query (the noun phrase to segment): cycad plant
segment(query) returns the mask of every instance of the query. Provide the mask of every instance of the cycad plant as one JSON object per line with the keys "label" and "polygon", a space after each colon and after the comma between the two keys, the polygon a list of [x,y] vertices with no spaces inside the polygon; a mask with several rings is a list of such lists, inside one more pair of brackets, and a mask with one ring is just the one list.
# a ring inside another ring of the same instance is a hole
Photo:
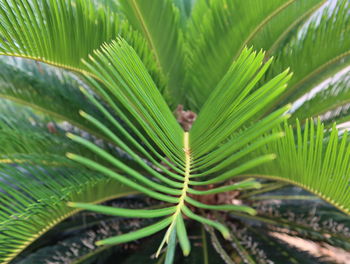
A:
{"label": "cycad plant", "polygon": [[336,127],[350,119],[349,75],[346,68],[350,61],[350,3],[346,0],[331,1],[319,0],[105,0],[0,0],[0,47],[1,59],[0,76],[1,118],[0,125],[1,156],[0,207],[0,263],[320,263],[328,260],[316,257],[288,243],[282,237],[295,237],[350,250],[349,218],[350,208],[350,149],[347,132]]}

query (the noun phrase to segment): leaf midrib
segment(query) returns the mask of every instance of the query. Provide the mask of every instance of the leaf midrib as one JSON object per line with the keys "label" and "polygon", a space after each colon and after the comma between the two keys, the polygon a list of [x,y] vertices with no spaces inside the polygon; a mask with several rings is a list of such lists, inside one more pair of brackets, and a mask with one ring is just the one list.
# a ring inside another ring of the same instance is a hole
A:
{"label": "leaf midrib", "polygon": [[130,2],[141,25],[142,31],[143,31],[147,41],[155,57],[158,68],[160,69],[163,74],[164,74],[163,70],[161,65],[160,58],[155,45],[153,41],[152,36],[147,26],[147,24],[137,3],[136,0],[131,0]]}
{"label": "leaf midrib", "polygon": [[260,23],[259,22],[258,26],[253,29],[240,48],[233,58],[233,61],[237,58],[242,51],[245,46],[263,29],[265,25],[269,23],[272,19],[284,10],[289,6],[297,0],[289,0],[289,1],[283,4],[277,8],[270,14]]}
{"label": "leaf midrib", "polygon": [[183,209],[184,208],[190,181],[191,163],[191,154],[189,138],[189,132],[184,132],[183,141],[184,148],[183,149],[185,156],[185,161],[184,180],[181,195],[177,204],[176,207],[175,211],[171,217],[171,222],[166,232],[163,240],[155,256],[159,256],[160,253],[163,246],[165,242],[169,243],[170,236],[173,231],[174,227],[176,226],[177,220]]}
{"label": "leaf midrib", "polygon": [[181,195],[179,199],[179,202],[176,208],[175,212],[172,217],[173,219],[170,228],[175,225],[178,216],[182,211],[182,209],[184,205],[187,194],[189,183],[190,174],[191,166],[191,156],[190,151],[189,134],[188,132],[184,132],[184,150],[183,148],[185,155],[185,163],[184,180],[183,187]]}
{"label": "leaf midrib", "polygon": [[[329,60],[322,64],[304,77],[304,78],[300,80],[296,83],[290,87],[280,100],[280,101],[284,101],[288,96],[294,92],[295,92],[306,83],[315,76],[316,76],[321,72],[326,69],[330,66],[338,62],[342,59],[348,56],[350,56],[350,50],[348,50],[346,51],[334,58]],[[344,64],[347,65],[349,64]]]}
{"label": "leaf midrib", "polygon": [[302,21],[313,14],[314,12],[327,2],[327,0],[323,0],[318,4],[309,9],[309,10],[300,16],[296,19],[294,21],[279,37],[275,40],[266,53],[266,56],[269,57],[275,50],[279,44],[284,38],[284,37],[288,35],[289,31],[290,33],[292,29]]}

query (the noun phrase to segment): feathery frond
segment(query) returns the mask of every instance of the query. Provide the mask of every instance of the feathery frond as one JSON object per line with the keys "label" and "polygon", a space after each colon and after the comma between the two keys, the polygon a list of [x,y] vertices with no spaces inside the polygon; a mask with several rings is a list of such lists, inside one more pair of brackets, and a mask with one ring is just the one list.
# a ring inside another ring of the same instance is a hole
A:
{"label": "feathery frond", "polygon": [[287,44],[283,47],[283,51],[276,55],[276,60],[273,69],[270,73],[274,75],[282,70],[288,65],[294,73],[293,77],[290,82],[289,87],[285,94],[281,97],[277,103],[283,104],[295,100],[302,95],[308,92],[318,84],[342,69],[349,65],[350,45],[350,39],[348,36],[350,33],[350,16],[349,14],[350,6],[347,0],[339,0],[334,10],[330,11],[328,7],[323,10],[320,22],[315,19],[305,28],[301,28]]}
{"label": "feathery frond", "polygon": [[328,1],[325,0],[296,0],[286,7],[280,12],[276,15],[270,18],[268,22],[257,33],[251,40],[250,43],[256,48],[261,48],[267,51],[267,56],[271,56],[280,51],[280,50],[293,34],[313,15],[322,6]]}
{"label": "feathery frond", "polygon": [[[287,70],[249,96],[249,92],[262,76],[271,63],[267,63],[259,72],[264,56],[262,52],[258,54],[246,48],[229,70],[224,80],[219,84],[210,100],[213,104],[233,105],[229,108],[218,108],[217,112],[208,113],[211,109],[204,107],[191,131],[184,131],[179,125],[134,50],[124,40],[120,39],[110,45],[105,45],[91,57],[86,67],[100,80],[104,80],[103,86],[90,77],[89,82],[109,105],[112,110],[128,124],[138,138],[134,139],[130,134],[113,119],[113,114],[85,92],[87,96],[111,122],[117,130],[127,137],[123,140],[96,118],[87,113],[81,112],[82,116],[88,120],[145,169],[151,178],[125,165],[98,146],[81,137],[71,134],[66,135],[72,140],[86,147],[118,169],[124,172],[128,177],[118,173],[87,158],[79,155],[68,153],[69,158],[111,177],[122,183],[155,199],[169,203],[167,207],[151,211],[111,208],[73,203],[71,206],[127,217],[145,217],[166,216],[163,220],[135,232],[101,241],[100,245],[122,243],[150,235],[167,228],[166,234],[157,254],[165,243],[170,241],[171,233],[176,231],[185,256],[189,253],[190,248],[183,221],[183,215],[195,220],[212,226],[219,230],[228,239],[228,230],[224,225],[193,213],[185,203],[204,209],[229,211],[234,210],[253,214],[254,210],[246,206],[230,205],[211,205],[202,203],[191,198],[189,194],[203,195],[208,192],[195,190],[194,186],[221,183],[242,172],[272,159],[274,155],[265,155],[233,169],[228,169],[232,162],[245,156],[259,146],[262,142],[249,146],[253,137],[259,137],[285,119],[282,115],[288,108],[280,110],[243,132],[241,136],[246,136],[253,131],[254,135],[247,140],[241,142],[241,147],[247,146],[243,152],[230,149],[235,140],[230,138],[232,133],[251,120],[262,107],[281,93],[285,88],[285,84],[290,77]],[[212,193],[228,191],[237,188],[255,188],[259,186],[255,181],[249,181],[235,186],[222,186],[212,189]],[[196,166],[197,159],[209,157],[209,154],[215,162],[208,165]],[[225,133],[218,128],[227,128],[238,116],[242,116],[239,122]],[[243,71],[247,72],[238,86],[230,86],[231,80],[237,80]],[[207,141],[213,141],[213,145],[203,148],[199,141],[203,139]],[[132,151],[129,145],[138,148],[141,156]],[[208,176],[206,181],[191,180],[194,178]],[[171,177],[165,177],[155,169],[160,167],[162,172]],[[140,139],[150,151],[137,143]],[[275,119],[268,127],[261,125]],[[222,91],[230,91],[229,95],[222,96]],[[145,159],[154,164],[152,167],[145,163]],[[277,133],[267,141],[271,140],[281,135]],[[215,128],[214,133],[207,126],[208,124]],[[156,160],[158,159],[166,163],[168,168]],[[242,96],[236,97],[240,92]],[[132,181],[130,177],[137,181]]]}
{"label": "feathery frond", "polygon": [[[81,210],[88,210],[104,214],[104,218],[145,218],[149,224],[113,237],[103,236],[92,248],[93,254],[107,247],[144,238],[165,230],[163,238],[155,255],[167,264],[182,258],[175,254],[177,240],[185,257],[192,248],[190,238],[195,232],[186,227],[188,220],[194,220],[194,225],[201,226],[203,247],[209,245],[203,225],[209,233],[214,247],[227,263],[231,263],[231,252],[241,262],[254,263],[260,258],[267,263],[264,252],[248,246],[231,220],[244,227],[244,233],[252,236],[269,250],[272,244],[283,252],[270,257],[279,261],[285,255],[292,262],[315,260],[276,239],[270,232],[286,233],[290,231],[316,239],[326,234],[297,223],[286,223],[284,218],[273,219],[250,207],[265,203],[274,196],[267,193],[289,183],[303,188],[319,196],[345,213],[350,214],[349,181],[349,151],[347,131],[341,137],[334,124],[331,132],[324,128],[333,120],[345,121],[350,107],[346,79],[332,83],[293,113],[293,119],[300,117],[302,122],[290,127],[287,123],[289,106],[284,104],[294,101],[349,64],[350,5],[347,0],[338,0],[331,6],[318,10],[327,0],[274,0],[267,3],[257,0],[234,1],[224,0],[115,0],[0,0],[0,55],[23,57],[11,64],[9,59],[0,61],[0,175],[0,262],[9,263],[39,237],[64,219]],[[101,202],[132,193],[155,199],[157,207],[149,208],[97,205]],[[306,120],[321,115],[324,124]],[[204,247],[202,259],[206,264],[210,259]],[[345,239],[338,237],[330,240],[335,246]],[[254,52],[250,45],[268,50]],[[224,245],[234,247],[230,253]],[[313,202],[322,202],[312,195]],[[57,69],[45,64],[50,64],[64,69]],[[272,55],[278,58],[274,64]],[[295,74],[289,74],[289,66]],[[318,240],[327,242],[327,237]],[[162,248],[167,244],[166,253]]]}
{"label": "feathery frond", "polygon": [[[233,61],[235,60],[246,45],[250,45],[256,35],[270,25],[269,22],[276,23],[272,20],[276,17],[276,22],[279,14],[290,12],[290,8],[294,11],[296,4],[294,0],[289,1],[283,0],[272,1],[267,4],[257,0],[239,1],[216,0],[210,1],[197,1],[194,7],[187,34],[191,42],[189,42],[190,48],[193,53],[190,57],[190,67],[187,77],[187,84],[186,88],[191,92],[191,106],[195,109],[200,109],[216,85],[222,78]],[[287,18],[283,18],[282,25],[289,22]],[[300,8],[297,10],[305,10],[307,7]],[[315,5],[315,1],[307,1],[311,2]]]}
{"label": "feathery frond", "polygon": [[51,228],[73,214],[80,211],[67,206],[67,201],[88,202],[95,203],[130,194],[135,192],[124,186],[101,175],[89,172],[83,169],[52,168],[45,166],[35,166],[22,164],[21,167],[16,168],[9,165],[2,165],[1,172],[2,171],[1,191],[0,240],[0,262],[7,263],[20,253],[23,249]]}
{"label": "feathery frond", "polygon": [[1,2],[0,9],[0,33],[2,37],[0,40],[0,54],[28,58],[51,64],[81,73],[86,73],[86,68],[82,62],[82,59],[86,59],[91,52],[101,46],[103,43],[111,41],[120,35],[127,39],[137,52],[147,66],[147,68],[155,79],[162,83],[161,78],[157,72],[156,66],[142,36],[130,28],[130,24],[108,8],[96,8],[91,1],[79,0],[35,0],[31,1],[25,0],[7,0]]}
{"label": "feathery frond", "polygon": [[123,13],[132,26],[142,34],[146,40],[149,48],[152,52],[154,60],[163,76],[167,79],[168,94],[164,96],[171,97],[172,103],[176,105],[183,101],[184,97],[183,82],[185,70],[184,65],[184,40],[182,35],[180,23],[181,23],[180,11],[174,3],[170,0],[159,0],[150,1],[136,0],[120,0],[119,2]]}
{"label": "feathery frond", "polygon": [[[152,223],[155,219],[130,219],[111,217],[93,214],[90,212],[79,212],[71,218],[64,221],[53,228],[49,236],[38,239],[38,244],[43,243],[38,250],[31,252],[23,252],[16,262],[22,264],[28,263],[43,264],[50,262],[55,262],[76,264],[81,263],[92,263],[95,261],[106,261],[114,255],[118,255],[118,261],[123,261],[135,253],[139,254],[139,249],[142,244],[148,244],[149,242],[147,238],[140,243],[137,241],[133,241],[127,244],[116,246],[108,246],[100,247],[95,244],[96,241],[112,236],[127,232],[130,232],[143,227]],[[150,206],[148,202],[140,203],[141,197],[126,197],[120,198],[109,204],[120,207],[128,206],[137,208]],[[45,243],[50,241],[49,238],[57,236],[58,233],[64,233],[64,238],[55,244]]]}
{"label": "feathery frond", "polygon": [[345,74],[344,76],[334,79],[313,96],[308,97],[296,111],[291,114],[293,119],[297,118],[302,121],[308,118],[315,118],[320,115],[321,120],[326,124],[330,124],[335,121],[340,124],[349,120],[349,112],[348,112],[350,100],[350,74]]}
{"label": "feathery frond", "polygon": [[58,70],[43,64],[37,64],[30,61],[25,61],[15,60],[12,62],[9,60],[0,61],[1,72],[0,73],[0,98],[5,98],[21,105],[27,106],[34,110],[52,118],[52,119],[60,122],[65,121],[80,129],[100,137],[91,127],[89,123],[78,114],[79,110],[83,109],[87,111],[98,113],[94,107],[90,103],[85,100],[80,100],[84,97],[78,87],[83,84],[67,73]]}
{"label": "feathery frond", "polygon": [[307,121],[302,131],[301,125],[297,122],[296,132],[289,124],[285,123],[283,130],[287,135],[280,139],[270,143],[263,147],[263,153],[275,152],[278,158],[274,161],[255,169],[253,174],[257,173],[256,177],[286,181],[293,184],[301,187],[317,195],[329,203],[335,206],[342,211],[349,214],[350,210],[349,183],[349,167],[350,148],[347,141],[348,137],[346,132],[339,138],[338,131],[334,124],[331,132],[329,134],[324,130],[324,126],[319,120],[316,126],[312,121]]}

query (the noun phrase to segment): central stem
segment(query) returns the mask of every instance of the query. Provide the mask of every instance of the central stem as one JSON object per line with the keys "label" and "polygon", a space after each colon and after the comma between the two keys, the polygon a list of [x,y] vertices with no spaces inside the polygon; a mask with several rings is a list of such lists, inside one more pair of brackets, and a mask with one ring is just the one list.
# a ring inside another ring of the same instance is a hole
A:
{"label": "central stem", "polygon": [[185,155],[185,164],[184,177],[184,181],[182,190],[181,195],[179,198],[179,201],[176,207],[176,209],[173,215],[172,216],[172,220],[170,225],[158,250],[156,254],[157,258],[158,257],[162,248],[164,244],[169,242],[170,236],[177,221],[177,218],[181,212],[187,195],[187,193],[189,182],[190,175],[191,159],[190,149],[189,142],[189,134],[188,132],[184,132],[184,148],[183,148]]}
{"label": "central stem", "polygon": [[178,202],[177,208],[174,214],[174,221],[179,213],[180,213],[186,197],[188,188],[190,173],[191,159],[189,143],[189,134],[188,132],[184,132],[184,150],[183,148],[185,155],[185,164],[184,179],[184,183],[181,195],[179,199],[179,204]]}

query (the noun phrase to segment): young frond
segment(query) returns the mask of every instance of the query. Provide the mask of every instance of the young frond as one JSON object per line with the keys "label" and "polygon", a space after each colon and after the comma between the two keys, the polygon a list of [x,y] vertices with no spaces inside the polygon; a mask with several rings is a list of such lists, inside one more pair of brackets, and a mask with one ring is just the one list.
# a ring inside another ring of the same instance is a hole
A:
{"label": "young frond", "polygon": [[[277,261],[286,256],[294,263],[315,260],[279,240],[273,232],[316,238],[325,234],[300,223],[285,223],[285,217],[273,219],[257,206],[277,198],[268,194],[289,184],[299,186],[294,188],[309,194],[300,196],[316,203],[324,203],[315,194],[345,213],[350,215],[350,146],[347,132],[340,134],[335,123],[331,132],[327,125],[334,120],[348,121],[350,107],[347,77],[337,80],[321,91],[317,85],[350,63],[350,5],[348,0],[338,0],[332,5],[324,0],[239,0],[0,0],[0,55],[5,55],[0,64],[0,261],[7,264],[20,254],[24,256],[33,249],[29,245],[59,223],[81,210],[88,210],[107,215],[102,219],[140,218],[147,224],[103,234],[92,241],[91,255],[117,244],[127,243],[154,235],[160,246],[153,256],[161,258],[158,262],[169,264],[183,257],[174,253],[178,241],[184,256],[199,251],[191,237],[198,232],[187,228],[187,222],[200,227],[203,250],[203,263],[210,263],[207,248],[210,239],[216,251],[229,264],[233,253],[241,263],[269,263],[263,251],[246,242],[257,241],[266,249],[279,248],[271,258]],[[157,205],[148,208],[98,204],[104,201],[136,193]],[[319,92],[293,113],[289,104],[316,88]],[[336,237],[329,239],[325,236],[319,240],[336,246],[346,240],[331,231]],[[51,245],[31,256],[36,259],[41,252],[53,252]],[[75,261],[79,262],[90,256],[83,250]],[[294,127],[286,121],[292,114],[292,120],[299,119]],[[65,242],[74,243],[75,237],[65,238]],[[237,232],[236,224],[243,228],[244,234]],[[288,202],[297,197],[291,194]],[[313,120],[321,114],[317,124]],[[286,194],[280,200],[289,198]]]}
{"label": "young frond", "polygon": [[[282,135],[277,133],[268,139],[263,139],[255,144],[251,144],[253,140],[275,127],[287,117],[283,115],[289,107],[283,108],[243,131],[241,136],[246,138],[239,146],[244,149],[241,153],[238,148],[231,149],[236,140],[230,136],[254,120],[254,115],[265,105],[283,91],[290,76],[287,71],[279,75],[264,86],[250,94],[250,91],[263,75],[271,63],[263,64],[264,52],[257,54],[250,49],[245,49],[239,58],[232,65],[226,76],[213,93],[208,104],[223,105],[214,111],[205,105],[191,131],[184,131],[177,122],[135,51],[121,38],[109,45],[105,45],[85,62],[89,70],[103,82],[99,83],[88,77],[89,83],[108,104],[108,109],[83,89],[84,94],[112,124],[114,128],[110,128],[88,113],[80,112],[83,117],[90,122],[116,145],[132,157],[147,174],[136,170],[120,161],[97,145],[77,135],[67,134],[70,139],[84,146],[110,165],[106,166],[80,155],[68,153],[67,157],[88,167],[115,179],[123,184],[160,201],[168,203],[163,209],[149,210],[132,210],[74,203],[69,205],[76,207],[126,217],[164,217],[159,222],[134,232],[101,241],[100,245],[123,243],[150,235],[167,228],[165,236],[157,253],[157,256],[165,243],[171,243],[172,233],[176,232],[185,256],[189,253],[189,244],[183,221],[183,216],[214,227],[220,231],[225,239],[229,239],[229,229],[220,223],[200,216],[189,209],[189,205],[202,209],[226,211],[239,211],[250,214],[256,213],[253,209],[244,205],[234,205],[228,204],[216,205],[206,204],[192,198],[191,195],[205,195],[209,193],[218,193],[236,189],[257,188],[261,185],[254,181],[246,181],[232,185],[225,185],[224,182],[241,173],[274,158],[273,154],[261,156],[232,169],[230,165],[235,161],[240,160],[260,146]],[[196,185],[221,184],[209,191],[196,190]],[[129,132],[114,119],[116,114],[129,126]],[[240,121],[233,127],[233,119],[240,117]],[[216,162],[203,163],[210,158]],[[123,140],[115,131],[124,135]],[[203,176],[206,180],[194,179]],[[201,141],[214,143],[208,145]],[[236,81],[238,85],[232,85]],[[138,144],[141,140],[144,144]]]}

